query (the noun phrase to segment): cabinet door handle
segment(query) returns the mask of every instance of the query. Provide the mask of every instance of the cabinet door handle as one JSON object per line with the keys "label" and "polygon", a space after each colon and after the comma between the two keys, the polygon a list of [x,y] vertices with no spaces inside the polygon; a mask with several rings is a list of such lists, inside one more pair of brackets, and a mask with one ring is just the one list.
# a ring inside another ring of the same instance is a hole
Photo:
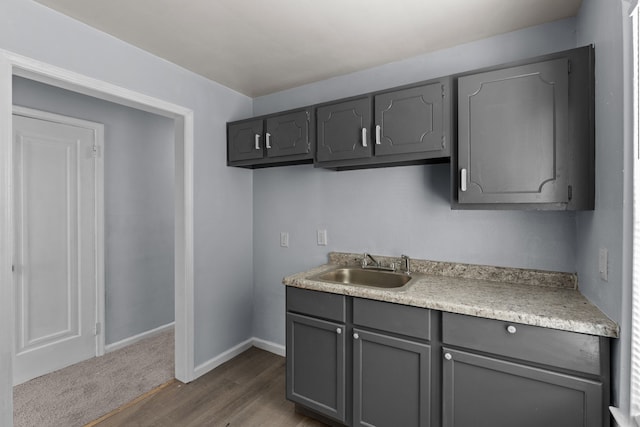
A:
{"label": "cabinet door handle", "polygon": [[467,170],[466,168],[462,168],[460,172],[460,188],[463,192],[467,191]]}
{"label": "cabinet door handle", "polygon": [[515,334],[517,330],[515,326],[511,325],[510,324],[507,328],[507,332],[511,334]]}
{"label": "cabinet door handle", "polygon": [[452,359],[452,355],[451,354],[447,352],[447,353],[444,354],[444,358],[447,360],[451,360]]}
{"label": "cabinet door handle", "polygon": [[353,338],[357,340],[358,338],[359,340],[359,335],[358,333],[354,333],[353,336]]}
{"label": "cabinet door handle", "polygon": [[270,133],[267,132],[266,135],[266,148],[269,149],[271,148],[270,141],[270,137],[271,137]]}
{"label": "cabinet door handle", "polygon": [[368,146],[367,141],[367,136],[366,138],[367,131],[366,133],[366,128],[362,128],[362,132],[361,130],[362,136],[362,147],[366,147]]}
{"label": "cabinet door handle", "polygon": [[376,145],[381,145],[381,127],[380,125],[376,125],[376,136],[375,134],[376,141],[375,139]]}
{"label": "cabinet door handle", "polygon": [[336,332],[339,336],[342,332],[342,329],[341,328],[337,328],[336,331]]}
{"label": "cabinet door handle", "polygon": [[258,150],[260,149],[260,134],[255,134],[255,149]]}

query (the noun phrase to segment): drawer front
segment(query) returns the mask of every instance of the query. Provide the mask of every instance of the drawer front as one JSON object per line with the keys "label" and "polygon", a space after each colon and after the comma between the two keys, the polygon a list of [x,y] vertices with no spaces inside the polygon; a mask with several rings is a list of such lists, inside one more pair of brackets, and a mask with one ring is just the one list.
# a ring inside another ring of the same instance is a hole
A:
{"label": "drawer front", "polygon": [[286,287],[286,299],[287,311],[295,312],[313,316],[342,322],[346,322],[346,297],[342,295],[334,294],[291,287]]}
{"label": "drawer front", "polygon": [[449,313],[444,312],[442,320],[443,334],[442,338],[444,343],[518,359],[601,376],[601,365],[600,342],[599,337],[588,335],[502,321]]}
{"label": "drawer front", "polygon": [[426,340],[430,340],[430,310],[422,308],[372,300],[358,298],[354,298],[353,303],[353,323],[356,325],[374,328],[380,330],[417,338]]}

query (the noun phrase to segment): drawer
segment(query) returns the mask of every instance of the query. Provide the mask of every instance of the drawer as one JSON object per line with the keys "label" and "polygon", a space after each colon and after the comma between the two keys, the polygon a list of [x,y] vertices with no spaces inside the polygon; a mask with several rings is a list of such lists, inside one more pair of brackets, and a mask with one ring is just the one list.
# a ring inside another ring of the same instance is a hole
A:
{"label": "drawer", "polygon": [[601,371],[600,337],[503,321],[449,313],[444,312],[442,319],[442,337],[443,343],[508,357],[596,375],[606,374]]}
{"label": "drawer", "polygon": [[353,298],[353,324],[358,325],[426,340],[430,340],[430,310],[422,308],[392,303],[358,298]]}
{"label": "drawer", "polygon": [[286,303],[287,311],[290,311],[313,316],[342,322],[346,322],[346,297],[341,295],[292,287],[286,287]]}

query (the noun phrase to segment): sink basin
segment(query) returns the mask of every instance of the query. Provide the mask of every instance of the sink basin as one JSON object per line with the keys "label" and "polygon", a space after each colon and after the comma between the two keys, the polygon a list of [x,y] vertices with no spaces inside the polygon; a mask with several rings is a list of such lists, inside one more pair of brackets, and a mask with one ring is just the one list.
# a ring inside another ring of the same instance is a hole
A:
{"label": "sink basin", "polygon": [[400,288],[406,284],[411,280],[411,276],[406,274],[372,269],[352,268],[339,268],[321,274],[315,277],[317,280],[334,282],[352,285],[361,285],[379,288]]}

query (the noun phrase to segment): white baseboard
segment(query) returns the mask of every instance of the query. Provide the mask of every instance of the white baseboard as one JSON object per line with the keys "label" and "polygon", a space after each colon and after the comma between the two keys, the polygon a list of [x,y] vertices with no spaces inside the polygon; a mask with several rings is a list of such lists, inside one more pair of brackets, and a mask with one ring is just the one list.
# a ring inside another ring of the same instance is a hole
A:
{"label": "white baseboard", "polygon": [[253,346],[280,356],[285,357],[286,355],[286,346],[278,344],[268,341],[253,337]]}
{"label": "white baseboard", "polygon": [[286,353],[285,346],[281,345],[254,337],[247,340],[235,346],[215,357],[195,367],[193,379],[196,379],[235,357],[253,346],[275,354],[284,357]]}
{"label": "white baseboard", "polygon": [[249,339],[231,348],[217,356],[195,367],[194,370],[193,380],[194,380],[207,373],[222,364],[240,354],[248,349],[252,346],[252,339]]}
{"label": "white baseboard", "polygon": [[149,338],[160,334],[166,331],[175,327],[175,321],[170,323],[144,332],[111,344],[105,345],[105,351],[106,353],[110,352],[126,347],[135,343],[143,339]]}

